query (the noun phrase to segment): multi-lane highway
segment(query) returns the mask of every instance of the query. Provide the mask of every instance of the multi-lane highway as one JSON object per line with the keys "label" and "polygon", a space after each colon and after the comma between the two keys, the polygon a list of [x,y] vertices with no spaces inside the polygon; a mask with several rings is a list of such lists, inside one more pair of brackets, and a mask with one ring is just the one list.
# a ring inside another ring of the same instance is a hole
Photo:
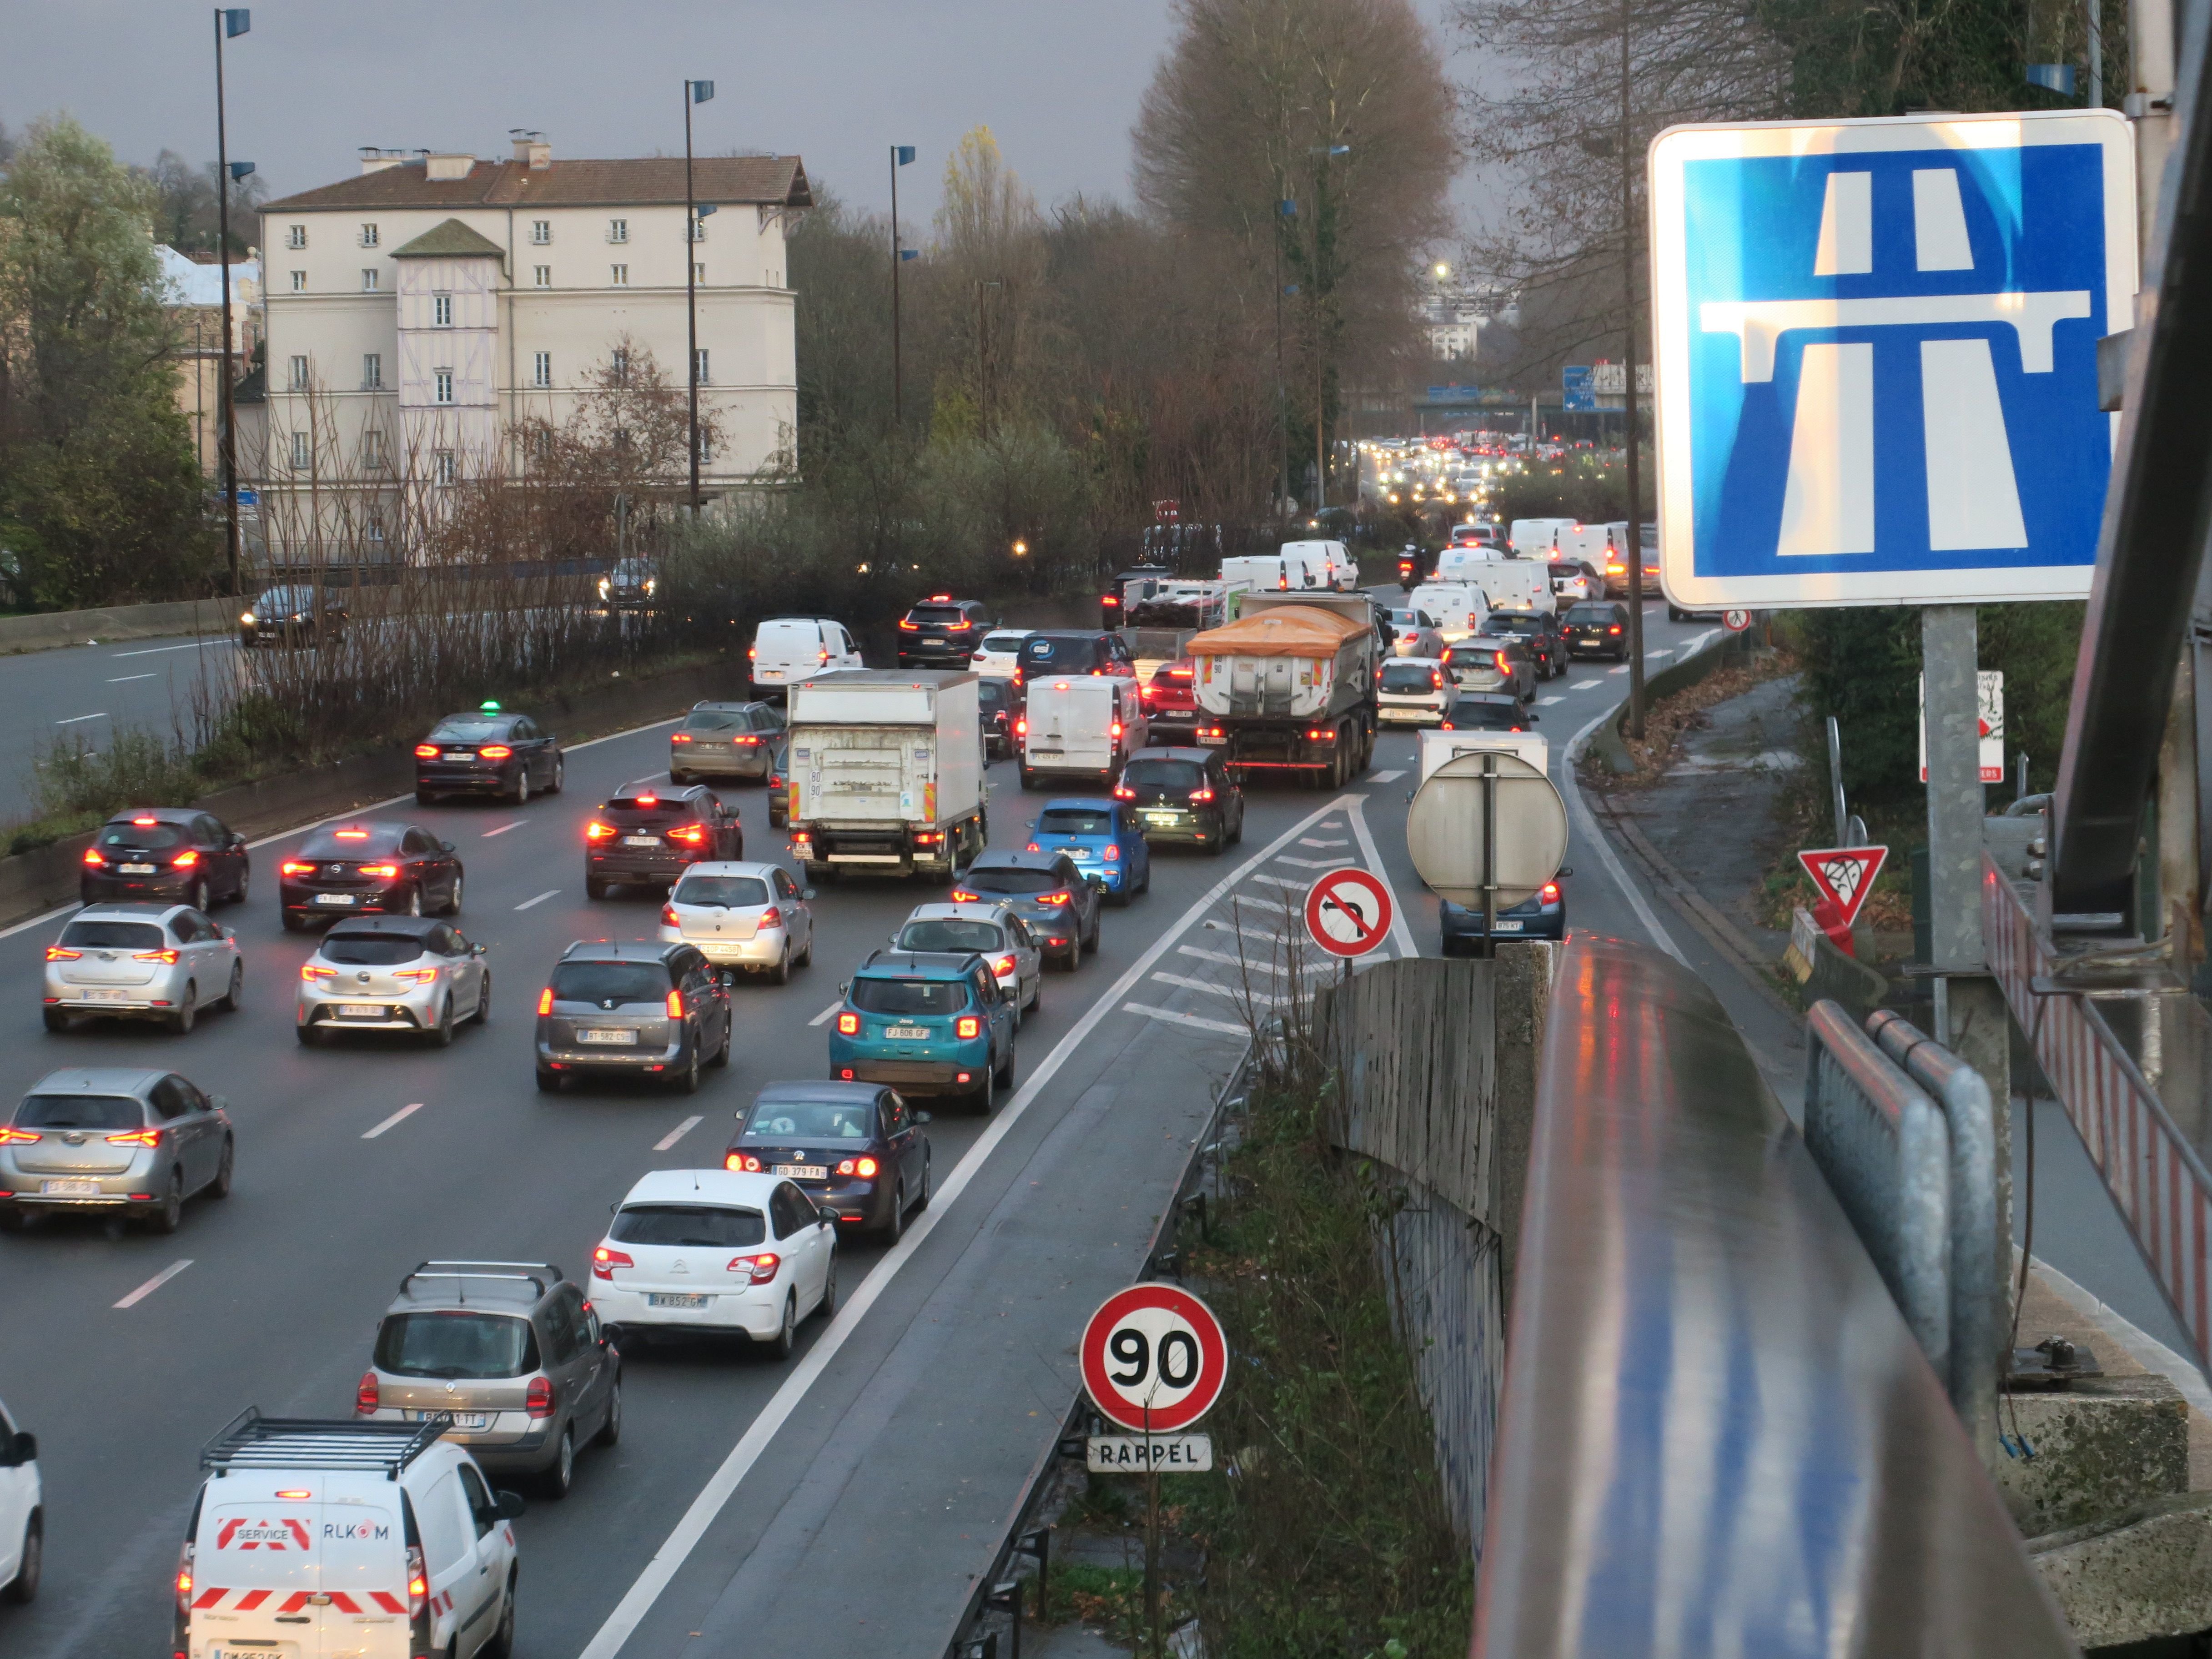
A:
{"label": "multi-lane highway", "polygon": [[[842,1310],[782,1366],[727,1347],[656,1347],[626,1357],[627,1426],[619,1447],[583,1454],[574,1493],[521,1519],[520,1651],[532,1656],[674,1655],[708,1632],[761,1654],[934,1652],[1070,1398],[1075,1329],[1097,1298],[1138,1273],[1164,1198],[1239,1046],[1237,939],[1289,932],[1310,875],[1338,861],[1380,869],[1402,906],[1393,953],[1434,953],[1435,914],[1403,854],[1414,739],[1386,733],[1371,770],[1339,795],[1255,789],[1243,846],[1219,858],[1164,848],[1150,895],[1107,914],[1103,951],[1073,974],[1048,975],[1043,1009],[1021,1029],[1017,1092],[987,1121],[945,1109],[931,1126],[938,1197],[896,1250],[847,1241]],[[539,1095],[531,1073],[532,1003],[558,951],[576,938],[650,936],[658,901],[584,899],[580,829],[603,793],[665,762],[665,726],[572,749],[566,793],[514,808],[388,806],[381,816],[419,817],[459,847],[468,867],[465,932],[490,946],[495,1015],[441,1051],[375,1040],[307,1050],[292,1040],[293,984],[313,942],[281,931],[266,879],[249,908],[224,912],[247,954],[244,1011],[208,1017],[186,1037],[123,1026],[48,1036],[38,1021],[40,959],[58,915],[0,936],[0,1103],[58,1066],[112,1062],[174,1067],[229,1101],[238,1135],[237,1187],[227,1201],[196,1200],[170,1237],[64,1220],[0,1238],[0,1396],[40,1440],[49,1521],[45,1587],[31,1608],[0,1608],[0,1649],[25,1658],[149,1651],[167,1632],[167,1590],[205,1437],[247,1403],[279,1414],[346,1414],[379,1316],[404,1272],[426,1256],[552,1260],[580,1279],[610,1206],[644,1170],[718,1164],[734,1115],[769,1079],[820,1074],[837,981],[933,888],[851,880],[817,895],[816,963],[787,987],[738,986],[736,1060],[690,1098],[629,1088]],[[1650,901],[1620,887],[1577,822],[1572,924],[1649,939]],[[1617,700],[1624,678],[1595,665],[1540,689],[1540,718],[1557,751]],[[993,844],[1018,843],[1035,805],[1004,763],[993,769]],[[760,791],[737,787],[749,854],[781,856]],[[1708,631],[1651,619],[1655,657]],[[256,849],[264,877],[297,834]]]}
{"label": "multi-lane highway", "polygon": [[197,639],[159,639],[84,645],[0,657],[0,704],[14,711],[0,731],[0,822],[25,819],[35,814],[34,765],[47,757],[56,739],[82,739],[88,750],[104,749],[118,729],[149,730],[165,739],[192,735],[191,710],[202,700],[228,701],[238,673],[236,639],[232,635]]}

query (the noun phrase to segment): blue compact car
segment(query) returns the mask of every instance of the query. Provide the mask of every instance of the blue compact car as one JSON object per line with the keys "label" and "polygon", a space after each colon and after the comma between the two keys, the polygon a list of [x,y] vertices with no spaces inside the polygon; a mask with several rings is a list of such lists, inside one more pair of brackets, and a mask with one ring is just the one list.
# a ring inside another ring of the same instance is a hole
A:
{"label": "blue compact car", "polygon": [[831,1077],[839,1080],[888,1084],[905,1096],[931,1094],[967,1097],[981,1113],[990,1111],[999,1089],[1010,1089],[1014,1082],[1016,1004],[1002,992],[988,959],[973,952],[875,951],[844,988],[844,1000],[829,1030],[829,1065]]}
{"label": "blue compact car", "polygon": [[1026,851],[1065,854],[1075,865],[1079,873],[1117,906],[1126,905],[1134,895],[1149,890],[1150,852],[1133,808],[1113,799],[1069,798],[1049,800],[1030,826],[1031,836]]}
{"label": "blue compact car", "polygon": [[[1553,879],[1526,900],[1499,911],[1495,927],[1499,939],[1534,938],[1563,940],[1566,932],[1566,906],[1559,879]],[[1485,937],[1484,916],[1480,908],[1464,908],[1445,901],[1440,905],[1441,952],[1447,957],[1461,954]],[[1561,879],[1572,875],[1571,866],[1560,868],[1557,875]]]}

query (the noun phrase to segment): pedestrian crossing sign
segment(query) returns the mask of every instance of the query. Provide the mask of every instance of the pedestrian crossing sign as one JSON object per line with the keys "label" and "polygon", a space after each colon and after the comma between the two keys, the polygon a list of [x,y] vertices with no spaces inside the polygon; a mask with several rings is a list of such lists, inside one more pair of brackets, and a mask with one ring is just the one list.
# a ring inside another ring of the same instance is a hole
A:
{"label": "pedestrian crossing sign", "polygon": [[1972,602],[2085,597],[2094,567],[2118,420],[2098,408],[2096,341],[2130,325],[2136,275],[2133,146],[2125,118],[2108,110],[1671,129],[1655,140],[1650,158],[1662,586],[1671,603],[1692,610]]}

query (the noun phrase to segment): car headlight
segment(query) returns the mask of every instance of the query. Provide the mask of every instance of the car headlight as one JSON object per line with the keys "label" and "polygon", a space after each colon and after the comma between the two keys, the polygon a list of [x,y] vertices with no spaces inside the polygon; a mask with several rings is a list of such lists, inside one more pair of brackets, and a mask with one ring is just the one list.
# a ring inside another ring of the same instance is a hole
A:
{"label": "car headlight", "polygon": [[242,614],[240,619],[241,623],[246,625],[253,625],[257,620],[255,614],[250,611]]}
{"label": "car headlight", "polygon": [[611,584],[608,579],[601,578],[598,584],[598,592],[602,598],[607,597],[611,591]]}
{"label": "car headlight", "polygon": [[647,579],[643,585],[643,591],[649,595],[654,592],[656,586],[656,579]]}

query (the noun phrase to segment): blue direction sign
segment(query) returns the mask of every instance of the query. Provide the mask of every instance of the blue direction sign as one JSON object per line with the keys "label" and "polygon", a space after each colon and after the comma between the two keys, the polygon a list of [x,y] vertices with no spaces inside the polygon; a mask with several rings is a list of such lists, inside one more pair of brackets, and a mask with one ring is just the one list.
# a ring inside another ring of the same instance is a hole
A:
{"label": "blue direction sign", "polygon": [[2082,597],[2088,590],[2118,422],[2098,409],[2095,341],[2130,325],[2136,276],[2133,148],[2124,118],[2101,110],[1670,130],[1650,152],[1662,578],[1670,601],[1692,610]]}
{"label": "blue direction sign", "polygon": [[1598,407],[1593,383],[1592,366],[1562,366],[1563,412],[1595,412]]}

